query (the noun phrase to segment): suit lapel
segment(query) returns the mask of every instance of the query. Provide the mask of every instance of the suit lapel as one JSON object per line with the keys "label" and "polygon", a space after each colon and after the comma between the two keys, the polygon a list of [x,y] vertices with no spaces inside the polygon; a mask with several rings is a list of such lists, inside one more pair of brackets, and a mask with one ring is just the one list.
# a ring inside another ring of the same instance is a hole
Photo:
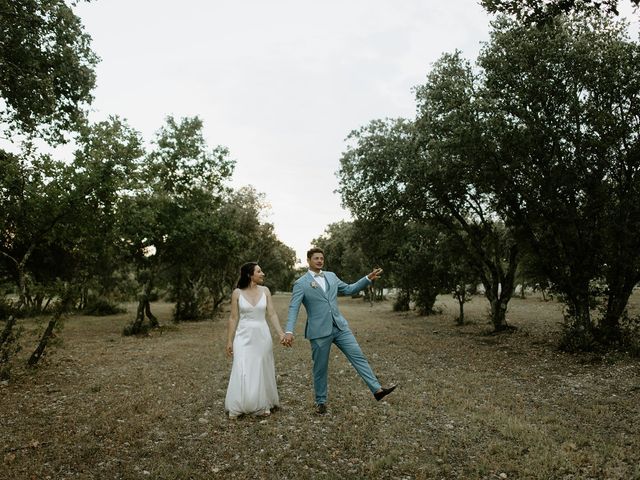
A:
{"label": "suit lapel", "polygon": [[[329,294],[328,296],[330,284],[328,280],[328,277],[325,272],[324,278],[325,280],[325,289],[324,291],[320,285],[319,285],[315,288],[319,289],[322,294],[327,298],[329,298]],[[307,273],[311,281],[311,284],[315,283],[317,284],[318,283],[311,272]]]}
{"label": "suit lapel", "polygon": [[329,276],[325,273],[324,277],[325,281],[325,290],[324,292],[326,297],[328,298],[329,296],[330,283],[328,277]]}

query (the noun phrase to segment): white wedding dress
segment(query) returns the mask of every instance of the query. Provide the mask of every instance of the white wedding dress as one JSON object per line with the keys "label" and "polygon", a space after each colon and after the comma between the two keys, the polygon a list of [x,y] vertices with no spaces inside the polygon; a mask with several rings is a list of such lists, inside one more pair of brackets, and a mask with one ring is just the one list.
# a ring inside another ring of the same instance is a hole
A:
{"label": "white wedding dress", "polygon": [[267,304],[266,296],[263,292],[261,298],[254,307],[241,293],[239,297],[239,320],[233,343],[233,362],[225,402],[225,410],[231,416],[237,416],[241,414],[261,414],[279,405],[279,399],[276,382],[271,334],[265,316]]}

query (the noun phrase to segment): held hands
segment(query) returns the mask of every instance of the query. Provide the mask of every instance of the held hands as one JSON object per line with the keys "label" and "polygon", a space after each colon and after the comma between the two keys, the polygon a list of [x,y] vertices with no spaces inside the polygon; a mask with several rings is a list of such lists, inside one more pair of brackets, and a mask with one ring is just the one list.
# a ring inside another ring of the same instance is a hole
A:
{"label": "held hands", "polygon": [[371,273],[367,275],[367,278],[372,281],[379,279],[381,277],[383,270],[382,268],[375,268]]}
{"label": "held hands", "polygon": [[286,347],[292,347],[293,342],[294,338],[292,334],[291,333],[288,333],[281,335],[280,344]]}
{"label": "held hands", "polygon": [[279,340],[281,345],[286,346],[291,346],[289,345],[288,345],[286,339],[286,335],[284,332],[280,332],[279,335]]}

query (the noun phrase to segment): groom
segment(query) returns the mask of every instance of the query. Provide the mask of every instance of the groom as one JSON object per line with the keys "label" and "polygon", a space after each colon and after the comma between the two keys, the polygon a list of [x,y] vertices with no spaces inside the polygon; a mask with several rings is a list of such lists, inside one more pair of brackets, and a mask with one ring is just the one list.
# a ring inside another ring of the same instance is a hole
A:
{"label": "groom", "polygon": [[318,414],[326,414],[328,363],[331,346],[334,342],[351,363],[378,401],[393,391],[397,387],[382,388],[342,314],[338,311],[337,294],[354,295],[380,277],[383,269],[376,269],[365,277],[350,285],[343,282],[333,272],[323,272],[324,254],[320,248],[312,248],[307,253],[309,271],[295,282],[289,307],[285,336],[282,342],[284,346],[291,346],[293,342],[293,333],[300,305],[304,304],[307,314],[307,322],[305,328],[305,337],[310,340],[312,350],[313,370],[316,410]]}

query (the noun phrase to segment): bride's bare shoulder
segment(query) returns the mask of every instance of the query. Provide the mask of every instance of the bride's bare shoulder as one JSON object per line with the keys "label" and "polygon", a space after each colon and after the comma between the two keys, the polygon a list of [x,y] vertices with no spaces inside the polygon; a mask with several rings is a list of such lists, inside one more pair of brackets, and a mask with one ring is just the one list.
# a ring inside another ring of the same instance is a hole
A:
{"label": "bride's bare shoulder", "polygon": [[260,286],[265,295],[270,296],[271,294],[269,288],[265,286]]}

